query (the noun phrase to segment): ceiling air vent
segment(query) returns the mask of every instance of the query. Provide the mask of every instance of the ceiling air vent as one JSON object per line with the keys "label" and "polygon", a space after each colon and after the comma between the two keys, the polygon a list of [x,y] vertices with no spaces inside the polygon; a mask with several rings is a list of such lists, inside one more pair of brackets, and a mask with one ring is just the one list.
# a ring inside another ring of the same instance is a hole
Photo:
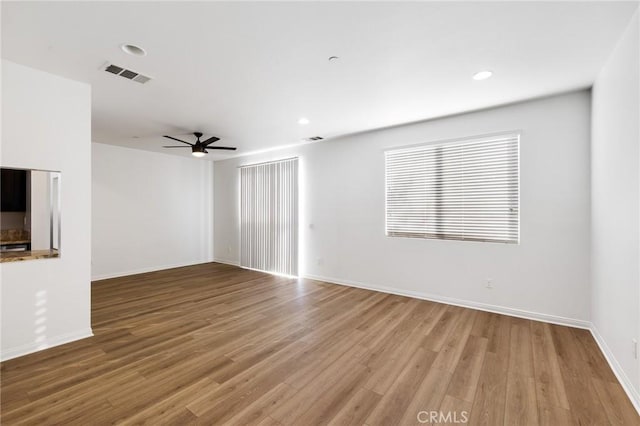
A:
{"label": "ceiling air vent", "polygon": [[315,141],[322,140],[325,138],[318,136],[313,136],[315,137],[310,137],[305,140],[309,141]]}
{"label": "ceiling air vent", "polygon": [[151,77],[146,76],[139,73],[116,65],[110,64],[106,64],[104,68],[105,71],[115,75],[117,75],[130,80],[143,84],[151,80]]}

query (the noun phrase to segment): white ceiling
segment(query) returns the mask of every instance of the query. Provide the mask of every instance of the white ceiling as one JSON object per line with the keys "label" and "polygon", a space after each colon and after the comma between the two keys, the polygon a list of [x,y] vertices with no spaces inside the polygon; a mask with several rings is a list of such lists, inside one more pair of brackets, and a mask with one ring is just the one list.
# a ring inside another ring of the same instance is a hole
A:
{"label": "white ceiling", "polygon": [[[179,136],[198,130],[222,138],[217,144],[237,146],[242,153],[298,143],[302,138],[319,135],[329,137],[452,114],[590,86],[637,7],[637,2],[427,2],[387,3],[339,2],[219,3],[197,2],[2,2],[2,58],[92,84],[93,92],[93,141],[189,156],[189,150],[163,150],[163,134]],[[145,86],[101,71],[101,67],[108,61],[154,77]],[[133,57],[119,50],[122,43],[138,44],[149,52],[145,57]],[[470,79],[473,73],[486,69],[494,70],[494,77],[481,83]],[[218,160],[235,154],[215,154],[205,158]],[[297,122],[300,117],[307,117],[312,123],[301,127]],[[332,54],[341,58],[329,63]]]}

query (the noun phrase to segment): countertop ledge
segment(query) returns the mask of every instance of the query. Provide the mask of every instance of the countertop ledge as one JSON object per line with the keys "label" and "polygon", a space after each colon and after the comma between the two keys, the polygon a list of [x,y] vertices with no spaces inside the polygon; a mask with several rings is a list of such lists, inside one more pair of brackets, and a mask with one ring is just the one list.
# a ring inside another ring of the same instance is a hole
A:
{"label": "countertop ledge", "polygon": [[0,263],[21,261],[39,259],[52,258],[56,258],[60,256],[58,250],[33,250],[31,251],[22,251],[0,252]]}

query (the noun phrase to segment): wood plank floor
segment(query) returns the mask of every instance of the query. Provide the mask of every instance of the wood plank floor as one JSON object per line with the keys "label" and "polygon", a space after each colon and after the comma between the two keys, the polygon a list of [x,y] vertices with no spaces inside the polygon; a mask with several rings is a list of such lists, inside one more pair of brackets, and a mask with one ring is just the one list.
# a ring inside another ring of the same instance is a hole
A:
{"label": "wood plank floor", "polygon": [[97,282],[93,284],[92,311],[94,337],[5,362],[1,366],[2,424],[64,425],[141,424],[315,425],[402,425],[427,424],[443,424],[465,421],[473,425],[639,425],[640,420],[589,333],[581,330],[320,282],[282,278],[220,264],[213,263]]}

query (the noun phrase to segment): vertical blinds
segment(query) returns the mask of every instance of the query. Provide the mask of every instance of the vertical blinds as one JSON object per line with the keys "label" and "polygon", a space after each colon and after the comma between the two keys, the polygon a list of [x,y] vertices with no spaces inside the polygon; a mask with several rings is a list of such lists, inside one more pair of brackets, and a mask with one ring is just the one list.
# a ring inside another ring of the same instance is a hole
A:
{"label": "vertical blinds", "polygon": [[298,158],[284,160],[240,167],[241,180],[241,266],[265,271],[290,275],[298,275]]}
{"label": "vertical blinds", "polygon": [[511,134],[492,137],[427,145],[387,151],[385,155],[386,181],[386,232],[388,236],[438,239],[465,240],[510,243],[519,243],[519,134]]}

